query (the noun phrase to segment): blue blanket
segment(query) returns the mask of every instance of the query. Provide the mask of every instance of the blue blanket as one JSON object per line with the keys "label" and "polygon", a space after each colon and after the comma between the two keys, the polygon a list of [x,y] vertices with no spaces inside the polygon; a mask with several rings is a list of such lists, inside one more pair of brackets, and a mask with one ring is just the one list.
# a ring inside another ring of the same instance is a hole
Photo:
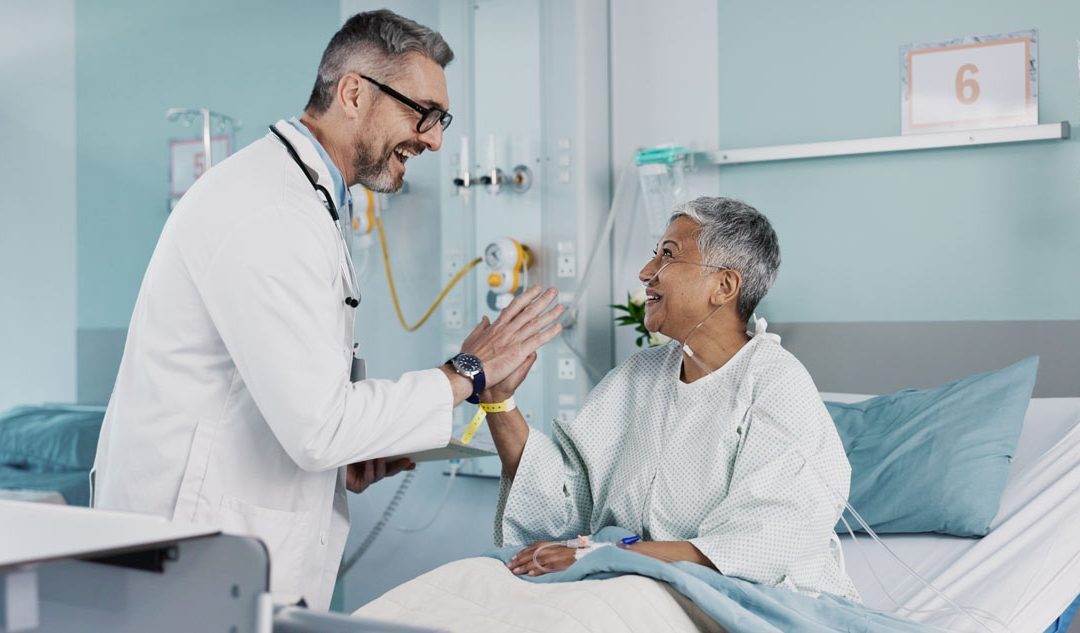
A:
{"label": "blue blanket", "polygon": [[[815,598],[778,588],[764,586],[721,574],[704,566],[687,562],[666,563],[634,552],[607,546],[590,554],[563,571],[534,577],[522,576],[526,581],[546,583],[601,579],[628,574],[645,576],[666,582],[696,604],[726,630],[744,633],[780,633],[790,631],[805,633],[831,632],[854,633],[920,633],[937,630],[898,617],[873,611],[864,607],[827,594]],[[632,534],[621,528],[610,527],[602,529],[593,539],[599,541],[615,542]],[[486,555],[506,562],[522,548],[516,546],[490,551]]]}

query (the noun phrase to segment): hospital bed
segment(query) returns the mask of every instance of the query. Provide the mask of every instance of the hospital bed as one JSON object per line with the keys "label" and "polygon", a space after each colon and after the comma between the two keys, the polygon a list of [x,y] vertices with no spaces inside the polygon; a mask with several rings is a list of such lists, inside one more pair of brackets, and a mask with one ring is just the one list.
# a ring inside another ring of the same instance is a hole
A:
{"label": "hospital bed", "polygon": [[[913,568],[963,607],[974,607],[1003,620],[1014,633],[1039,633],[1046,630],[1080,594],[1080,439],[1080,398],[1034,398],[1030,403],[1000,507],[987,536],[975,539],[934,534],[884,535],[882,540]],[[947,606],[892,560],[883,549],[857,533],[858,544],[842,536],[847,569],[868,607],[898,613],[914,620],[949,630],[980,631],[974,623],[942,608]],[[828,400],[851,402],[867,397],[849,394],[824,394]]]}
{"label": "hospital bed", "polygon": [[[1080,398],[1034,398],[1030,403],[1006,488],[989,536],[977,539],[928,534],[882,536],[883,541],[916,571],[966,609],[985,618],[990,631],[1004,630],[988,618],[1002,620],[1013,633],[1043,633],[1080,594],[1080,493]],[[514,632],[550,630],[571,631],[675,631],[718,630],[696,606],[661,583],[646,578],[626,576],[613,579],[537,585],[516,579],[495,559],[473,558],[447,564],[392,590],[356,611],[356,615],[418,625],[442,624],[451,629]],[[946,606],[892,560],[884,550],[864,536],[854,543],[844,536],[845,566],[868,606],[947,630],[976,632],[986,630],[966,617],[942,609]],[[868,396],[827,393],[825,399],[853,402]]]}

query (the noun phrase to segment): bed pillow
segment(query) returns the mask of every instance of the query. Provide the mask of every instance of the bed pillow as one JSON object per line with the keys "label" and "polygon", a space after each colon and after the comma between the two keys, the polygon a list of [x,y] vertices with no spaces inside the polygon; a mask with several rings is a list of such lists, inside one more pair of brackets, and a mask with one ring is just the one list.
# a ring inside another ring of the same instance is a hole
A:
{"label": "bed pillow", "polygon": [[70,470],[88,470],[92,467],[98,438],[104,415],[104,410],[73,407],[51,406],[20,406],[0,413],[0,464],[20,467],[41,472],[52,472]]}
{"label": "bed pillow", "polygon": [[[836,425],[852,469],[849,502],[871,527],[879,533],[910,533],[931,532],[961,536],[986,536],[1000,502],[1035,381],[1039,357],[1029,357],[1001,370],[973,375],[934,389],[902,391],[853,404],[825,402]],[[854,530],[861,529],[847,510],[844,517]],[[847,532],[842,522],[837,525],[837,532]]]}

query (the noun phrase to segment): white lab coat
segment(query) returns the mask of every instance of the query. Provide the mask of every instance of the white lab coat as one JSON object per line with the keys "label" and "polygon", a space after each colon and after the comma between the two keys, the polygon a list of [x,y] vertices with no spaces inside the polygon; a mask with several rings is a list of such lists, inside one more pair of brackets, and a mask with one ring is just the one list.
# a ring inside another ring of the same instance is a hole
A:
{"label": "white lab coat", "polygon": [[[214,523],[226,531],[257,536],[267,545],[271,560],[271,588],[275,593],[303,595],[314,609],[328,607],[349,528],[344,466],[352,462],[444,446],[451,433],[452,392],[447,378],[437,369],[407,373],[398,380],[350,381],[354,310],[343,303],[349,292],[344,247],[328,211],[277,138],[269,134],[205,173],[182,199],[166,223],[140,288],[119,372],[103,424],[92,478],[96,508],[154,514],[180,521]],[[312,143],[285,121],[276,126],[291,141],[303,161],[318,171],[318,181],[332,191],[330,174]]]}

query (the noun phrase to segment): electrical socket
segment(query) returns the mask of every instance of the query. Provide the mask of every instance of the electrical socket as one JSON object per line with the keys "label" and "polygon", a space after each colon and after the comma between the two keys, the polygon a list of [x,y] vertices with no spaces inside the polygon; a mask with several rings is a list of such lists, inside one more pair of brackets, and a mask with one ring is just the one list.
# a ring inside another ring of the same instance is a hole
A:
{"label": "electrical socket", "polygon": [[460,329],[464,327],[464,312],[461,306],[456,304],[449,304],[444,307],[443,316],[444,327],[447,329]]}
{"label": "electrical socket", "polygon": [[444,277],[449,280],[455,276],[464,264],[464,256],[461,251],[451,250],[446,252],[444,260]]}
{"label": "electrical socket", "polygon": [[558,378],[561,380],[574,380],[576,377],[576,363],[574,359],[569,357],[563,357],[558,359]]}
{"label": "electrical socket", "polygon": [[557,278],[572,278],[576,277],[576,257],[571,253],[562,253],[558,255],[557,268]]}

